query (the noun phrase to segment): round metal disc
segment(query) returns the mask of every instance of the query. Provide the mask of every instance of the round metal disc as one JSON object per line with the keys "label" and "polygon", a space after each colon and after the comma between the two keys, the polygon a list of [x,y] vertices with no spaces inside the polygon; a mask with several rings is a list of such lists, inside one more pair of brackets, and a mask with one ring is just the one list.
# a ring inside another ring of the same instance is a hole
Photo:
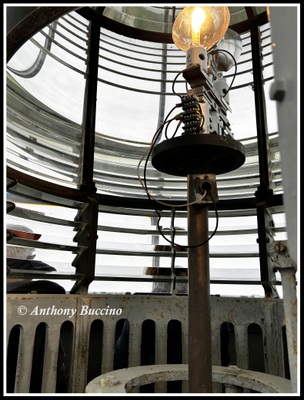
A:
{"label": "round metal disc", "polygon": [[245,162],[245,149],[243,145],[229,136],[221,136],[214,134],[191,134],[166,140],[155,146],[152,152],[152,164],[155,169],[168,174],[179,176],[186,176],[192,174],[200,174],[204,173],[217,175],[229,172],[238,168]]}

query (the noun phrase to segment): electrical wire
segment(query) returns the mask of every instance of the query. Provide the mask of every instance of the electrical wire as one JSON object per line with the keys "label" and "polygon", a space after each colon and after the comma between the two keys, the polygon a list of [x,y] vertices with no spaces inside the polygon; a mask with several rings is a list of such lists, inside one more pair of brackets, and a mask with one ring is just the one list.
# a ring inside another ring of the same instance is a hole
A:
{"label": "electrical wire", "polygon": [[[183,70],[179,72],[175,77],[172,84],[172,92],[177,96],[181,98],[182,98],[183,95],[179,94],[175,92],[174,87],[177,81],[178,76],[182,74],[183,72]],[[188,89],[187,86],[187,81],[185,81],[186,89],[186,93]]]}
{"label": "electrical wire", "polygon": [[[158,218],[156,226],[161,235],[172,247],[177,246],[181,246],[188,249],[193,248],[199,247],[205,244],[211,240],[211,239],[216,233],[217,232],[219,219],[217,207],[212,195],[211,192],[208,192],[214,206],[216,219],[216,224],[214,230],[206,240],[200,243],[193,245],[183,245],[176,243],[173,241],[168,239],[163,233],[160,227],[161,214],[156,210],[155,210],[158,215]],[[174,223],[173,225],[173,230],[175,233]],[[172,215],[175,215],[175,208],[173,212],[174,214]]]}
{"label": "electrical wire", "polygon": [[[218,213],[216,205],[211,193],[205,190],[200,199],[193,202],[179,205],[167,203],[161,201],[153,197],[149,192],[147,185],[147,179],[146,174],[148,162],[149,159],[154,147],[158,140],[164,128],[165,128],[165,136],[168,140],[168,135],[167,133],[168,127],[172,121],[179,120],[179,123],[173,134],[174,135],[170,138],[174,138],[180,126],[181,122],[181,114],[178,114],[174,117],[168,120],[169,117],[176,108],[182,106],[182,104],[176,104],[167,115],[164,121],[157,130],[154,135],[148,149],[140,160],[137,167],[137,175],[139,180],[149,199],[154,201],[162,205],[168,206],[172,208],[173,216],[173,223],[172,225],[174,234],[173,236],[173,240],[170,240],[164,235],[160,226],[160,221],[162,217],[159,211],[156,208],[155,211],[158,216],[157,224],[156,225],[158,230],[161,235],[171,246],[174,252],[175,246],[181,246],[185,248],[195,248],[203,245],[209,241],[213,237],[217,231],[218,227]],[[214,230],[210,236],[203,242],[198,244],[189,246],[180,245],[174,241],[175,235],[174,219],[175,215],[175,207],[183,207],[196,204],[202,201],[208,192],[214,205],[216,217],[216,225]],[[174,89],[175,84],[178,77],[183,71],[180,71],[176,76],[173,81],[172,86],[172,92],[176,95],[182,100],[183,96],[176,93]],[[146,160],[144,166],[144,171],[143,182],[140,176],[140,166],[146,156]],[[202,120],[198,127],[200,130],[204,123],[205,118],[202,112],[201,107],[199,107]],[[235,58],[231,55],[233,58],[236,64]],[[175,253],[173,253],[173,254],[175,258]],[[225,95],[227,94],[230,88],[229,89]]]}
{"label": "electrical wire", "polygon": [[144,180],[141,179],[139,172],[139,167],[147,152],[144,155],[140,161],[137,168],[137,172],[138,178],[149,199],[149,200],[154,201],[162,205],[167,206],[172,208],[177,207],[185,207],[191,205],[196,204],[199,202],[205,197],[205,193],[203,194],[202,195],[200,199],[194,201],[194,202],[182,204],[172,204],[160,201],[160,200],[152,196],[149,192],[146,181],[146,172],[148,160],[153,149],[152,145],[149,149],[144,168]]}
{"label": "electrical wire", "polygon": [[[160,136],[165,125],[170,123],[174,120],[178,119],[180,114],[179,114],[168,121],[168,118],[170,115],[179,105],[175,105],[168,114],[165,119],[163,123],[158,129],[154,135],[149,148],[143,156],[139,162],[137,168],[137,175],[139,180],[149,199],[154,201],[162,205],[174,208],[175,207],[184,207],[190,205],[195,204],[199,202],[204,198],[205,194],[203,194],[201,198],[191,203],[187,203],[178,205],[169,203],[163,202],[157,199],[150,194],[148,189],[147,184],[146,174],[148,161],[155,145],[159,137]],[[146,157],[144,168],[144,177],[142,182],[142,178],[141,180],[139,169],[142,162],[145,157]]]}
{"label": "electrical wire", "polygon": [[165,138],[167,139],[173,139],[176,135],[182,123],[182,121],[180,120],[172,136],[171,137],[171,138],[168,137],[167,131],[168,125],[166,126],[165,133]]}
{"label": "electrical wire", "polygon": [[208,192],[214,206],[216,218],[216,224],[214,229],[210,236],[204,241],[198,244],[189,246],[189,245],[185,247],[190,248],[194,248],[199,247],[205,244],[210,241],[212,237],[216,234],[218,228],[218,224],[219,220],[218,211],[216,205],[216,203],[211,193],[212,192]]}

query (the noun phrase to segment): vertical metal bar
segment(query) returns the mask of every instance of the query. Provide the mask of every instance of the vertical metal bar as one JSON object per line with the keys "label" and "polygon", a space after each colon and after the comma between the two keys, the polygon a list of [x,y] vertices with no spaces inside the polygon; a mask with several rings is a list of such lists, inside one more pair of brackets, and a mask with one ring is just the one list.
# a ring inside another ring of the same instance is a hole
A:
{"label": "vertical metal bar", "polygon": [[[167,73],[168,75],[167,68],[167,59],[168,47],[167,43],[162,43],[162,47],[161,78],[160,86],[160,90],[161,94],[159,98],[159,104],[158,119],[157,130],[164,122],[165,115],[166,95],[167,89],[166,85]],[[165,8],[164,13],[164,21],[163,19],[164,25],[163,23],[164,31],[167,24],[168,24],[169,14],[169,10]]]}
{"label": "vertical metal bar", "polygon": [[272,263],[269,257],[269,252],[273,245],[273,238],[270,233],[273,226],[273,222],[269,212],[268,205],[269,197],[267,193],[263,188],[259,187],[255,194],[256,196],[257,223],[258,231],[258,237],[257,241],[259,248],[260,272],[261,280],[265,293],[265,297],[270,298],[275,297],[275,298],[279,297],[273,281],[275,281],[275,276]]}
{"label": "vertical metal bar", "polygon": [[275,279],[270,261],[268,255],[269,247],[271,239],[267,232],[269,225],[269,219],[267,213],[267,209],[269,201],[273,194],[270,188],[268,150],[269,146],[268,139],[268,133],[263,76],[262,57],[262,49],[259,28],[253,23],[250,30],[251,34],[252,56],[252,67],[254,86],[254,95],[256,116],[257,132],[257,138],[259,162],[260,186],[255,194],[257,199],[257,210],[258,238],[260,265],[261,280],[264,288],[266,297],[278,297],[277,291],[271,281]]}
{"label": "vertical metal bar", "polygon": [[[168,321],[166,318],[156,322],[155,349],[155,364],[158,365],[167,364],[167,339]],[[167,385],[165,381],[155,382],[155,393],[167,393]]]}
{"label": "vertical metal bar", "polygon": [[297,307],[296,274],[295,276],[296,269],[293,267],[285,267],[278,269],[281,275],[283,291],[284,305],[284,309],[286,329],[286,333],[288,352],[288,357],[292,390],[293,393],[297,393],[297,334]]}
{"label": "vertical metal bar", "polygon": [[262,52],[260,35],[259,30],[255,23],[252,23],[250,28],[252,52],[252,69],[254,85],[254,94],[256,117],[257,131],[258,147],[259,161],[260,183],[262,187],[269,188],[269,178],[268,155],[268,131],[266,115],[266,110],[262,66]]}
{"label": "vertical metal bar", "polygon": [[102,374],[106,373],[113,370],[114,355],[115,341],[115,331],[116,325],[115,321],[108,318],[103,319],[103,330],[102,365]]}
{"label": "vertical metal bar", "polygon": [[280,242],[276,242],[272,253],[272,258],[276,269],[281,275],[283,294],[284,313],[286,329],[286,336],[288,351],[288,358],[292,388],[293,392],[297,393],[297,323],[298,317],[297,298],[296,275],[297,267],[294,261],[290,256],[286,241],[282,241]]}
{"label": "vertical metal bar", "polygon": [[98,70],[99,48],[100,26],[94,21],[92,21],[90,27],[89,33],[87,67],[86,78],[87,76],[84,100],[83,113],[83,129],[84,129],[81,149],[79,171],[79,187],[85,189],[89,193],[95,193],[95,187],[93,182],[94,160],[95,132],[96,106],[97,86]]}
{"label": "vertical metal bar", "polygon": [[[283,376],[283,356],[282,352],[283,346],[282,342],[281,327],[278,318],[277,303],[265,300],[263,311],[263,315],[261,318],[261,328],[262,326],[264,341],[263,339],[264,353],[265,373],[272,375],[279,376]],[[273,340],[274,337],[277,340]]]}
{"label": "vertical metal bar", "polygon": [[31,377],[33,356],[35,337],[35,332],[37,325],[33,322],[32,326],[23,327],[22,333],[20,337],[20,342],[19,347],[17,367],[15,385],[14,393],[29,393]]}
{"label": "vertical metal bar", "polygon": [[[284,194],[284,206],[285,210],[290,255],[297,264],[297,248],[300,244],[299,237],[300,230],[297,229],[300,216],[297,211],[299,206],[300,184],[300,142],[301,138],[300,131],[300,98],[299,93],[300,71],[300,37],[299,33],[300,19],[300,8],[293,6],[286,7],[284,4],[280,7],[276,6],[270,8],[270,16],[272,40],[273,44],[277,43],[277,46],[272,46],[273,52],[274,70],[275,74],[270,93],[272,100],[276,100],[278,124],[279,136],[279,148],[281,156],[281,166]],[[286,90],[282,93],[284,97],[277,97],[278,92],[280,93],[278,86],[279,83],[286,84]]]}
{"label": "vertical metal bar", "polygon": [[243,325],[239,323],[234,325],[235,341],[236,361],[236,365],[240,368],[244,369],[248,369],[249,362],[248,345],[248,332],[247,325]]}
{"label": "vertical metal bar", "polygon": [[83,110],[83,133],[80,151],[79,172],[78,188],[86,193],[88,207],[84,206],[84,210],[79,213],[76,218],[80,218],[84,223],[83,227],[79,230],[74,240],[78,245],[83,247],[83,251],[78,253],[73,263],[76,268],[76,272],[86,274],[84,279],[76,281],[70,293],[77,293],[86,294],[88,291],[88,286],[94,278],[95,270],[96,246],[97,236],[98,214],[98,202],[96,198],[96,188],[93,180],[94,170],[95,129],[97,88],[98,68],[99,50],[100,28],[99,24],[93,20],[90,25],[88,43],[88,55],[87,60],[86,83]]}
{"label": "vertical metal bar", "polygon": [[[188,359],[189,354],[188,345],[188,336],[189,338],[188,329],[189,329],[188,318],[186,318],[186,322],[184,317],[182,315],[181,319],[182,325],[182,363],[185,364],[189,364]],[[182,381],[182,393],[189,393],[189,382],[187,379],[186,381]],[[185,313],[182,314],[185,315]]]}
{"label": "vertical metal bar", "polygon": [[76,308],[77,311],[75,320],[72,322],[74,326],[72,350],[72,356],[70,374],[69,383],[70,391],[73,393],[83,392],[87,382],[87,380],[89,351],[90,328],[92,320],[90,318],[79,316],[81,310],[84,305],[90,308],[91,304],[91,299],[86,297],[80,296],[78,298],[73,296],[74,302],[72,302],[71,307]]}
{"label": "vertical metal bar", "polygon": [[136,319],[132,320],[130,318],[129,323],[129,350],[128,367],[132,367],[141,365],[141,354],[142,334],[142,322],[144,321],[140,321]]}
{"label": "vertical metal bar", "polygon": [[[189,345],[189,393],[212,393],[212,368],[211,345],[210,285],[209,270],[208,218],[208,205],[204,204],[197,205],[188,205],[188,243],[189,247],[188,252],[189,295],[189,311]],[[188,176],[188,189],[191,193],[191,180]],[[206,242],[206,243],[200,246],[195,245]]]}
{"label": "vertical metal bar", "polygon": [[56,393],[56,384],[57,362],[59,349],[60,337],[60,329],[58,329],[58,324],[52,326],[48,326],[47,331],[47,337],[45,351],[45,356],[43,372],[42,388],[41,393]]}

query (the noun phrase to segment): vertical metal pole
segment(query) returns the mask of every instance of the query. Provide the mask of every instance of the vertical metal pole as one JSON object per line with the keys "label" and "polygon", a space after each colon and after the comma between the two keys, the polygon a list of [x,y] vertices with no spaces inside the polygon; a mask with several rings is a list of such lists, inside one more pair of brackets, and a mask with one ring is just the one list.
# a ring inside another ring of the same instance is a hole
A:
{"label": "vertical metal pole", "polygon": [[96,190],[94,180],[93,182],[94,168],[95,133],[96,109],[96,104],[98,80],[99,41],[100,37],[100,27],[98,23],[92,20],[89,30],[88,53],[87,60],[86,83],[84,99],[83,114],[83,132],[80,153],[78,184],[78,188],[85,190],[88,195],[95,194]]}
{"label": "vertical metal pole", "polygon": [[[212,367],[211,344],[211,324],[210,301],[209,257],[208,230],[208,204],[197,204],[188,206],[188,246],[195,246],[206,241],[205,245],[189,248],[188,253],[189,295],[189,317],[189,341],[188,345],[189,357],[189,393],[212,393]],[[192,180],[188,178],[188,194],[193,191],[192,184]]]}
{"label": "vertical metal pole", "polygon": [[[260,266],[261,281],[267,298],[278,297],[278,294],[274,284],[275,276],[273,272],[273,267],[269,260],[268,253],[272,245],[271,243],[272,239],[269,233],[269,218],[270,212],[268,207],[274,192],[270,189],[271,179],[269,165],[269,144],[267,120],[263,70],[262,55],[263,51],[262,48],[260,30],[255,24],[251,24],[250,31],[251,37],[253,74],[255,107],[257,130],[257,137],[259,164],[260,185],[255,193],[257,200],[257,213],[258,239]],[[252,11],[248,9],[248,14]]]}
{"label": "vertical metal pole", "polygon": [[298,319],[297,296],[297,290],[296,277],[297,267],[294,261],[290,256],[287,241],[281,241],[275,243],[271,256],[274,263],[275,269],[277,271],[281,274],[282,287],[283,291],[283,299],[286,331],[286,335],[288,351],[288,359],[290,372],[290,376],[292,388],[292,392],[296,393],[298,388],[297,387],[298,382],[297,379],[297,358],[298,354],[297,341],[297,323]]}
{"label": "vertical metal pole", "polygon": [[84,206],[79,212],[75,219],[83,223],[83,225],[78,231],[73,240],[86,249],[78,253],[72,265],[76,267],[76,272],[81,273],[86,275],[83,279],[77,280],[70,292],[75,293],[87,294],[89,284],[94,279],[95,271],[96,250],[98,217],[98,202],[96,196],[96,186],[93,179],[94,173],[95,126],[96,114],[96,109],[98,67],[100,28],[98,22],[92,21],[89,28],[88,50],[85,93],[83,111],[83,133],[81,141],[79,166],[78,181],[78,188],[85,193],[86,197]]}
{"label": "vertical metal pole", "polygon": [[290,373],[291,384],[293,393],[297,393],[297,358],[298,354],[297,345],[297,321],[298,317],[297,312],[297,301],[296,278],[296,268],[293,266],[289,267],[284,267],[278,268],[281,275],[282,284],[283,292],[283,299],[285,320],[286,330],[286,334],[288,353],[288,358]]}

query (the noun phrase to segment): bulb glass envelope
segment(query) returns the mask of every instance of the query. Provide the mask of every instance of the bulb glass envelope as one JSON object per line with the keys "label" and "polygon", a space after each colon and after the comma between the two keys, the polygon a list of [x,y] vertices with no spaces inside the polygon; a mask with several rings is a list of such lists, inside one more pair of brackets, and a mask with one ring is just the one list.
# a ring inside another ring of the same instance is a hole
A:
{"label": "bulb glass envelope", "polygon": [[212,48],[225,34],[230,22],[230,13],[228,7],[202,6],[198,7],[194,6],[188,6],[181,11],[174,22],[172,30],[172,37],[174,42],[181,50],[186,51],[193,47],[201,46],[208,50]]}
{"label": "bulb glass envelope", "polygon": [[224,36],[216,46],[214,53],[214,58],[216,65],[218,71],[226,72],[230,70],[238,60],[241,55],[242,51],[242,41],[238,33],[229,28],[228,28]]}

